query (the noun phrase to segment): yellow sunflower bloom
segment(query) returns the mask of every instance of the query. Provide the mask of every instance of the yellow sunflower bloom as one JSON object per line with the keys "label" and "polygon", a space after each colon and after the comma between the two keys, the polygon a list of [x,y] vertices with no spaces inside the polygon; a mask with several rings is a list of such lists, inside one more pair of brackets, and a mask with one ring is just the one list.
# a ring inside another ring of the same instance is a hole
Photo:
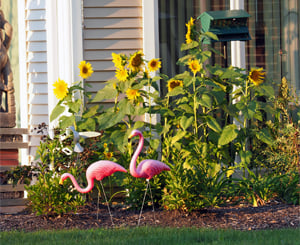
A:
{"label": "yellow sunflower bloom", "polygon": [[112,61],[115,65],[115,67],[119,69],[123,69],[122,60],[122,59],[121,55],[114,53],[112,53],[112,59],[113,57]]}
{"label": "yellow sunflower bloom", "polygon": [[62,100],[67,95],[68,91],[68,85],[65,81],[58,78],[58,79],[53,85],[54,87],[53,92],[54,90],[54,95],[55,95],[57,99]]}
{"label": "yellow sunflower bloom", "polygon": [[186,44],[188,44],[192,42],[193,41],[192,38],[192,30],[194,26],[194,21],[196,20],[191,17],[189,21],[186,25],[187,28],[187,32],[185,36],[186,38]]}
{"label": "yellow sunflower bloom", "polygon": [[116,72],[116,78],[120,81],[126,81],[128,77],[128,72],[127,70],[123,68],[124,69],[117,69]]}
{"label": "yellow sunflower bloom", "polygon": [[191,31],[188,31],[185,36],[186,38],[186,44],[192,43],[193,39],[192,41],[191,35]]}
{"label": "yellow sunflower bloom", "polygon": [[201,70],[202,67],[198,60],[190,60],[188,64],[190,69],[193,73],[194,75]]}
{"label": "yellow sunflower bloom", "polygon": [[104,154],[107,160],[108,158],[108,160],[111,159],[113,156],[113,152],[104,152]]}
{"label": "yellow sunflower bloom", "polygon": [[135,89],[128,89],[126,90],[126,94],[128,98],[128,99],[133,101],[139,97],[140,95],[139,91],[138,93],[139,90]]}
{"label": "yellow sunflower bloom", "polygon": [[170,92],[175,88],[179,86],[183,87],[181,86],[183,86],[183,81],[181,80],[176,80],[173,79],[169,80],[167,85],[168,89],[169,93]]}
{"label": "yellow sunflower bloom", "polygon": [[84,79],[86,79],[90,77],[94,71],[93,70],[92,66],[89,62],[83,61],[81,61],[78,67],[79,67],[80,71],[80,72],[79,76],[83,78]]}
{"label": "yellow sunflower bloom", "polygon": [[144,54],[140,51],[137,52],[130,57],[128,67],[130,70],[130,71],[134,72],[138,72],[140,71],[142,66],[144,63],[143,58],[142,60],[142,56],[144,56]]}
{"label": "yellow sunflower bloom", "polygon": [[155,59],[151,59],[148,64],[148,67],[150,72],[154,72],[157,71],[160,67],[161,69],[161,61],[160,63],[159,58]]}
{"label": "yellow sunflower bloom", "polygon": [[252,68],[249,74],[248,79],[256,86],[258,86],[263,83],[265,72],[263,72],[263,68],[257,68],[259,69],[253,68]]}

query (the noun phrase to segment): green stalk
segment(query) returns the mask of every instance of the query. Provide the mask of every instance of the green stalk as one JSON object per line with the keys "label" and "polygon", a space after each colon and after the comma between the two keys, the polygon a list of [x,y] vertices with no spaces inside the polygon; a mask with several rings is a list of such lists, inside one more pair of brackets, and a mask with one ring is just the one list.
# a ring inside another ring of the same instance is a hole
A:
{"label": "green stalk", "polygon": [[117,110],[117,105],[118,101],[119,91],[118,91],[114,102],[115,106],[114,104],[114,112],[118,111]]}
{"label": "green stalk", "polygon": [[195,76],[195,75],[194,73],[193,86],[194,98],[193,96],[194,106],[193,110],[194,112],[194,120],[195,134],[198,135],[198,131],[197,118],[197,113],[196,100],[196,96],[197,96],[196,92],[195,79],[196,81]]}
{"label": "green stalk", "polygon": [[152,117],[151,108],[152,110],[151,103],[150,90],[151,86],[150,79],[148,79],[148,98],[149,110],[148,114],[149,114],[150,134],[150,138],[152,134],[152,126],[151,128],[152,122]]}
{"label": "green stalk", "polygon": [[[248,79],[246,80],[245,93],[246,99],[245,106],[249,105],[248,104],[248,98],[249,100],[248,95]],[[247,127],[247,118],[244,117],[243,125],[244,129],[245,131]],[[243,151],[246,151],[246,142],[247,140],[246,137],[243,145]]]}
{"label": "green stalk", "polygon": [[[246,107],[248,104],[249,97],[248,94],[248,78],[246,81],[245,92],[246,99],[245,104]],[[247,123],[247,117],[246,119],[244,115],[243,122],[243,127],[246,133]],[[247,141],[247,137],[246,135],[243,145],[243,151],[246,152],[246,145]],[[243,169],[243,176],[244,178],[246,173],[245,168],[245,166]]]}

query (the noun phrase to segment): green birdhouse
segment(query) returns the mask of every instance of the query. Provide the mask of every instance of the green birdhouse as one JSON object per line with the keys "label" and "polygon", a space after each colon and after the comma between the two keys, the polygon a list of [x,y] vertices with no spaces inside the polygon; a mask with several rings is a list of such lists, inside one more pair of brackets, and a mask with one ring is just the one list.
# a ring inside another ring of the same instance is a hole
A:
{"label": "green birdhouse", "polygon": [[[226,10],[224,11],[209,11],[202,13],[199,17],[202,27],[202,32],[211,32],[218,36],[218,40],[211,40],[214,42],[218,41],[222,42],[233,41],[246,41],[251,39],[247,25],[247,21],[250,16],[248,13],[243,10]],[[204,40],[204,43],[209,43],[209,40]]]}

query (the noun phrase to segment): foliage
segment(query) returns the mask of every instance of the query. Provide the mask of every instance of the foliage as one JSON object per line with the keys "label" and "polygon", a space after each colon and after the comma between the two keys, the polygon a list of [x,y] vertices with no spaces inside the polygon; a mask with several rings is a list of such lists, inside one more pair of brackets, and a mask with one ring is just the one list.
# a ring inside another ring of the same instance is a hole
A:
{"label": "foliage", "polygon": [[236,188],[235,194],[241,201],[245,201],[251,204],[255,207],[262,205],[264,205],[277,196],[277,188],[277,184],[281,177],[276,175],[268,175],[254,174],[254,172],[248,169],[249,177],[242,177],[238,179],[233,179],[236,183]]}
{"label": "foliage", "polygon": [[11,170],[4,171],[3,174],[4,178],[1,176],[4,179],[1,179],[1,184],[4,184],[4,182],[8,183],[12,183],[13,185],[14,186],[18,184],[30,184],[31,181],[35,171],[36,171],[36,168],[32,166],[18,166],[16,167],[15,167]]}
{"label": "foliage", "polygon": [[292,92],[288,85],[287,80],[283,78],[279,87],[278,95],[274,101],[275,111],[274,118],[272,121],[268,121],[267,124],[271,131],[274,139],[275,139],[272,145],[263,146],[259,145],[257,147],[257,152],[254,148],[254,154],[258,155],[257,159],[263,167],[270,169],[276,173],[281,174],[288,172],[292,172],[296,170],[300,171],[299,160],[299,139],[300,131],[299,127],[300,123],[300,104],[296,94]]}
{"label": "foliage", "polygon": [[221,171],[220,165],[216,164],[213,166],[204,166],[196,162],[192,163],[195,159],[186,160],[182,163],[180,154],[178,154],[178,158],[175,164],[172,165],[171,172],[167,174],[166,183],[162,199],[164,207],[170,210],[177,209],[187,211],[204,208],[205,207],[217,207],[223,205],[231,198],[232,192],[231,180],[226,175],[226,171]]}
{"label": "foliage", "polygon": [[29,202],[28,206],[30,207],[32,211],[38,215],[57,215],[68,212],[72,211],[76,211],[80,206],[84,205],[85,202],[82,196],[77,193],[79,192],[70,190],[70,188],[59,185],[59,181],[60,177],[55,175],[55,171],[48,171],[50,172],[40,173],[38,180],[35,184],[30,186],[26,186],[25,188],[28,192],[28,197]]}
{"label": "foliage", "polygon": [[[229,198],[226,194],[235,195],[232,191],[232,184],[229,179],[236,169],[242,169],[245,174],[247,168],[251,166],[252,154],[248,145],[254,140],[271,145],[273,140],[270,130],[264,124],[264,114],[273,111],[271,101],[274,97],[273,87],[264,80],[264,73],[261,68],[254,68],[249,72],[235,67],[223,68],[219,66],[205,65],[207,60],[211,57],[214,51],[202,44],[202,40],[213,35],[208,33],[198,33],[195,29],[193,35],[196,39],[191,43],[183,44],[181,49],[189,53],[178,60],[178,64],[189,67],[186,71],[171,78],[164,76],[169,91],[165,98],[158,98],[156,102],[155,111],[160,114],[163,119],[163,126],[156,130],[163,136],[162,159],[172,165],[173,169],[167,176],[167,190],[163,195],[164,204],[172,208],[184,207],[190,201],[188,209],[210,206],[217,206],[223,203]],[[266,100],[261,100],[262,96]]]}
{"label": "foliage", "polygon": [[67,187],[59,185],[60,176],[58,176],[58,165],[54,164],[56,157],[60,157],[58,155],[59,151],[55,151],[57,146],[55,141],[50,141],[53,143],[45,142],[41,143],[37,150],[37,155],[40,161],[37,166],[39,170],[37,182],[32,185],[26,186],[24,187],[28,192],[29,207],[38,215],[58,215],[66,212],[75,211],[84,204],[84,200],[82,196],[78,192],[71,189]]}
{"label": "foliage", "polygon": [[279,181],[274,184],[276,184],[275,189],[277,193],[279,198],[288,203],[296,205],[299,205],[300,203],[300,176],[299,172],[289,172],[288,174],[278,175],[280,176]]}
{"label": "foliage", "polygon": [[[153,149],[157,149],[159,143],[157,139],[153,139],[152,132],[153,115],[152,114],[152,100],[159,97],[157,82],[160,77],[150,77],[149,70],[157,70],[153,66],[153,60],[149,61],[144,60],[140,51],[139,51],[129,56],[122,54],[113,54],[113,60],[117,69],[116,74],[116,79],[109,80],[104,88],[98,91],[92,102],[101,102],[109,99],[113,99],[114,103],[113,107],[107,109],[102,112],[97,119],[100,129],[104,130],[104,139],[109,138],[122,153],[126,151],[131,152],[131,147],[128,143],[128,136],[133,129],[142,128],[147,129],[150,143],[150,145]],[[146,114],[149,116],[149,122],[147,123],[139,119]],[[123,76],[118,75],[120,72],[124,72]]]}

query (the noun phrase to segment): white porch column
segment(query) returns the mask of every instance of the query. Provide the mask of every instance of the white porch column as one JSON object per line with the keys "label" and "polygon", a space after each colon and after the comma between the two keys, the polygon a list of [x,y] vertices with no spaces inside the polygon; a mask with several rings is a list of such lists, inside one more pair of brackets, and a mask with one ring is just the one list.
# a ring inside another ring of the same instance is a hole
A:
{"label": "white porch column", "polygon": [[57,122],[50,122],[50,116],[51,112],[57,103],[57,100],[53,92],[53,84],[58,78],[59,63],[58,52],[58,34],[57,25],[58,27],[57,18],[57,1],[56,0],[52,1],[46,1],[46,18],[47,40],[47,66],[48,88],[48,109],[49,121],[48,123],[50,132],[56,125],[54,124]]}
{"label": "white porch column", "polygon": [[[246,61],[245,46],[245,42],[243,41],[231,41],[231,62],[232,66],[238,67],[241,68],[246,68]],[[244,0],[230,0],[230,10],[241,9],[245,10],[244,9]]]}
{"label": "white porch column", "polygon": [[[20,101],[23,103],[20,103],[20,112],[21,124],[21,128],[28,128],[28,103],[27,92],[27,85],[26,62],[26,52],[23,51],[26,50],[26,28],[24,20],[25,20],[25,1],[23,0],[18,0],[18,23],[19,45],[19,70],[20,74],[19,76],[20,82],[19,80],[20,90]],[[24,165],[28,165],[29,163],[28,154],[29,150],[21,148],[20,150],[21,160],[21,164]],[[28,135],[24,136],[24,142],[28,142]]]}
{"label": "white porch column", "polygon": [[79,80],[78,75],[79,74],[78,65],[82,58],[83,51],[82,48],[82,6],[80,0],[52,0],[47,2],[46,8],[47,10],[46,14],[47,26],[47,48],[48,70],[48,97],[49,129],[50,130],[57,126],[57,122],[50,122],[50,115],[53,109],[56,105],[58,101],[53,92],[53,83],[59,78],[63,80],[70,85]]}
{"label": "white porch column", "polygon": [[[243,41],[231,41],[231,64],[232,66],[242,68],[246,68],[246,61],[245,46],[245,42]],[[240,9],[244,9],[244,0],[230,0],[230,10]],[[235,118],[234,120],[234,124],[235,124],[239,127],[243,127]],[[239,155],[236,155],[235,158],[235,162],[239,162],[241,161]],[[236,89],[236,87],[233,88]]]}
{"label": "white porch column", "polygon": [[[158,0],[143,0],[143,50],[145,57],[145,59],[149,61],[150,60],[154,58],[159,58],[159,31],[158,4]],[[159,120],[158,115],[152,115],[151,122],[152,124],[156,124]],[[146,113],[145,118],[146,122],[150,122],[150,115]],[[151,73],[151,76],[155,76],[155,73]],[[159,87],[159,82],[158,85]]]}

